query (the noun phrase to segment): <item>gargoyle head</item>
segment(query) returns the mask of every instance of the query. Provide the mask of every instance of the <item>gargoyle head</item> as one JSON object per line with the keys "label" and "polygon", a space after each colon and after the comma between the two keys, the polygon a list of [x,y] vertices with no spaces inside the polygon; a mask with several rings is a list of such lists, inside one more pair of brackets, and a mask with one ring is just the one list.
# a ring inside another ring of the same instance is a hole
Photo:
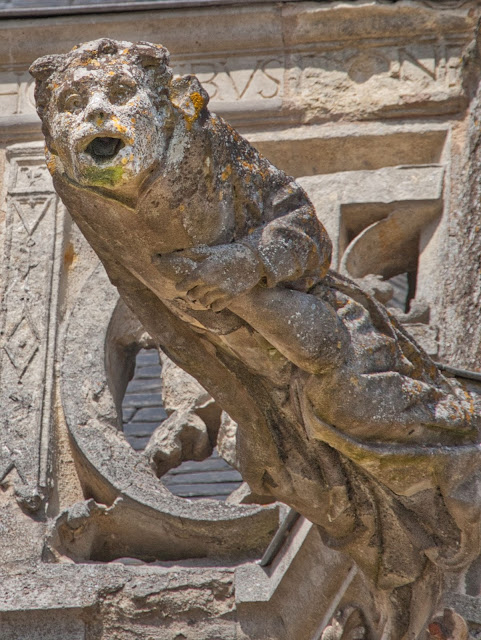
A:
{"label": "gargoyle head", "polygon": [[195,77],[191,76],[175,79],[169,66],[169,53],[163,46],[142,42],[134,43],[103,39],[79,45],[66,54],[45,56],[35,61],[29,70],[36,80],[35,95],[47,145],[47,164],[52,173],[64,173],[71,180],[81,185],[120,191],[140,182],[164,160],[175,130],[181,126],[189,136],[193,122],[201,122],[207,111],[208,96]]}

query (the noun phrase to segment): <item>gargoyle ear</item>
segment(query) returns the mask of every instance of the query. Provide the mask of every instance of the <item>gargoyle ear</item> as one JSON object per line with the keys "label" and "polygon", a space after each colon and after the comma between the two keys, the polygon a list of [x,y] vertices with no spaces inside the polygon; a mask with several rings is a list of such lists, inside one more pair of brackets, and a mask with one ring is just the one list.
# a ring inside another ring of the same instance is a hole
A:
{"label": "gargoyle ear", "polygon": [[58,70],[65,61],[66,57],[63,53],[56,55],[47,55],[39,58],[33,62],[29,69],[30,74],[39,82],[44,82],[57,70]]}
{"label": "gargoyle ear", "polygon": [[49,80],[53,73],[59,70],[65,65],[67,56],[62,53],[57,55],[49,55],[38,58],[29,68],[30,74],[36,79],[35,88],[35,97],[37,112],[43,122],[43,116],[50,97],[50,93]]}
{"label": "gargoyle ear", "polygon": [[146,69],[154,67],[168,66],[170,57],[169,51],[164,46],[145,42],[137,42],[131,47],[131,52],[137,55],[139,63]]}
{"label": "gargoyle ear", "polygon": [[136,56],[137,62],[144,70],[147,75],[151,78],[152,85],[158,89],[166,87],[170,82],[173,74],[169,64],[169,53],[167,49],[161,45],[158,45],[145,42],[137,42],[130,49],[130,53]]}
{"label": "gargoyle ear", "polygon": [[170,95],[173,105],[182,111],[187,122],[191,123],[196,120],[201,114],[206,112],[207,105],[209,101],[209,96],[196,77],[192,75],[187,75],[173,80],[170,89]]}

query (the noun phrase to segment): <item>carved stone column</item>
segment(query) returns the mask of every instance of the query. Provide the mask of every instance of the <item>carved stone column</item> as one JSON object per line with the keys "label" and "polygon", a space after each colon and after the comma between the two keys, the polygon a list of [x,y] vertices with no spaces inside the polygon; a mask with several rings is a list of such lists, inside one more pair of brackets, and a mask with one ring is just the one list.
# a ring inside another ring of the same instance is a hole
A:
{"label": "carved stone column", "polygon": [[444,311],[442,355],[454,365],[479,371],[481,367],[481,270],[480,266],[481,242],[481,67],[479,30],[464,57],[464,79],[470,100],[466,121],[457,124],[453,129],[451,144],[453,156],[451,196],[451,214],[449,224],[449,234],[446,245],[446,268],[444,274],[444,297],[442,304]]}

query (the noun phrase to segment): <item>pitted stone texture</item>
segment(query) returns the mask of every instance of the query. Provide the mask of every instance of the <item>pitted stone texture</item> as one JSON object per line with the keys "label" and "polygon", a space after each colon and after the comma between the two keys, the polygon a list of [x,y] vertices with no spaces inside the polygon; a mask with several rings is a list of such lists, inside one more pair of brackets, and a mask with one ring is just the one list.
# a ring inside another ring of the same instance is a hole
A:
{"label": "pitted stone texture", "polygon": [[[207,107],[208,96],[194,76],[172,79],[166,50],[161,46],[103,40],[85,44],[68,54],[39,59],[31,69],[37,79],[38,106],[46,135],[48,162],[58,193],[100,257],[124,300],[170,357],[200,382],[238,424],[236,455],[241,472],[256,493],[272,495],[295,508],[320,527],[325,542],[348,552],[370,579],[381,616],[369,620],[379,637],[420,638],[435,608],[441,584],[438,567],[450,562],[460,574],[480,552],[476,526],[479,520],[479,406],[467,388],[442,376],[433,363],[385,308],[349,280],[330,270],[331,243],[303,189],[271,164]],[[293,21],[292,32],[304,29],[307,43],[311,32],[301,20]],[[422,616],[415,607],[421,592],[427,603]],[[109,473],[122,483],[120,470],[108,461]],[[437,171],[432,186],[439,191],[441,171]],[[386,224],[398,221],[396,211]],[[94,399],[102,392],[92,388]]]}
{"label": "pitted stone texture", "polygon": [[84,621],[75,617],[73,614],[60,611],[42,611],[28,612],[23,611],[5,614],[0,613],[0,633],[3,640],[85,640],[85,635],[86,631]]}

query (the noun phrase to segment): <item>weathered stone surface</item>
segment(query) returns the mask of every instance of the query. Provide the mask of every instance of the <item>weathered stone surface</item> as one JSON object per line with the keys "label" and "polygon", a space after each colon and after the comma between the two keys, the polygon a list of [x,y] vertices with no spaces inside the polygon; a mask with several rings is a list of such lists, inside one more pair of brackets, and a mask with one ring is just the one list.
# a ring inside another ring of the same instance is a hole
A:
{"label": "weathered stone surface", "polygon": [[[353,601],[363,610],[371,610],[370,591],[362,574],[351,560],[338,551],[327,548],[323,543],[316,527],[301,517],[280,550],[271,566],[264,567],[254,564],[242,566],[237,569],[235,580],[236,606],[238,618],[239,638],[248,638],[258,640],[290,640],[294,638],[309,638],[320,640],[324,630],[330,626],[332,617],[339,611],[352,606]],[[312,562],[313,558],[319,558],[317,565]],[[296,584],[299,588],[291,589],[290,584]],[[306,607],[306,602],[312,603],[313,607]]]}
{"label": "weathered stone surface", "polygon": [[3,640],[44,640],[85,640],[85,625],[84,621],[65,611],[36,611],[32,614],[26,615],[25,611],[16,611],[16,612],[4,614],[0,613],[0,630]]}
{"label": "weathered stone surface", "polygon": [[13,574],[1,576],[0,599],[0,630],[5,640],[84,640],[91,637],[97,640],[128,639],[135,637],[147,637],[157,640],[185,639],[190,640],[209,640],[213,638],[236,639],[236,618],[234,608],[234,567],[199,567],[170,564],[163,566],[131,566],[126,561],[102,565],[30,566],[28,570],[18,570]]}
{"label": "weathered stone surface", "polygon": [[[303,189],[262,157],[219,118],[207,112],[208,95],[193,76],[173,79],[164,47],[103,40],[84,45],[68,54],[41,58],[31,69],[37,80],[37,102],[46,135],[48,164],[57,190],[129,306],[170,357],[198,379],[238,424],[236,452],[239,466],[254,491],[282,499],[319,526],[325,542],[350,554],[371,581],[379,617],[369,611],[373,634],[391,638],[420,638],[435,611],[443,583],[439,572],[448,565],[461,574],[478,555],[479,410],[476,397],[456,381],[443,378],[430,359],[378,303],[348,280],[329,270],[330,241]],[[458,108],[463,89],[458,86],[433,100],[443,111]],[[89,392],[103,413],[108,418],[109,396],[91,382]],[[75,414],[100,443],[102,435],[81,405]],[[127,482],[132,496],[132,475],[124,478],[106,461],[106,473],[118,483]],[[433,222],[433,210],[427,218],[412,216],[407,232]],[[374,222],[376,233],[396,219],[396,213]],[[375,15],[387,23],[394,14],[381,10]],[[426,603],[421,613],[416,606],[422,593]],[[90,446],[75,432],[78,447]],[[439,200],[440,176],[433,183]]]}

